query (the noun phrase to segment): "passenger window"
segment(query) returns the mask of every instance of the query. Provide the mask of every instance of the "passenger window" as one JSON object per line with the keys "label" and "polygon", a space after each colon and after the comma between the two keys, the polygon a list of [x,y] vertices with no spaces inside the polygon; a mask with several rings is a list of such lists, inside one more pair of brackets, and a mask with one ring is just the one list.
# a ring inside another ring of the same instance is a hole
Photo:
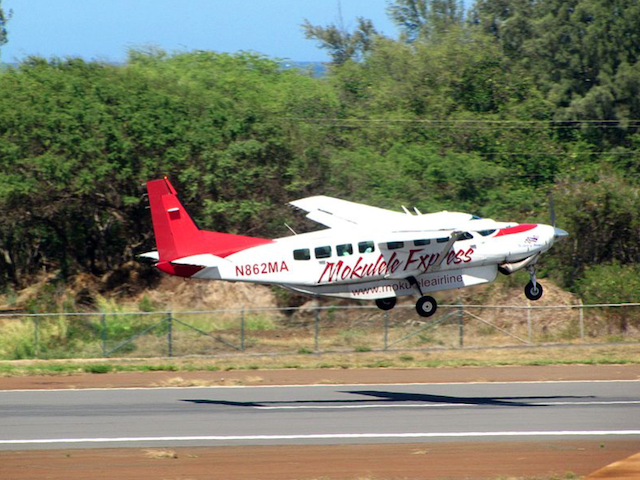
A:
{"label": "passenger window", "polygon": [[310,255],[310,250],[308,249],[299,249],[293,251],[293,255],[295,260],[310,260],[311,256]]}
{"label": "passenger window", "polygon": [[338,257],[339,256],[343,256],[352,255],[353,253],[353,248],[351,244],[344,244],[342,245],[338,245],[336,248]]}
{"label": "passenger window", "polygon": [[436,240],[438,244],[439,243],[447,243],[449,240],[448,236],[447,238],[439,238]]}
{"label": "passenger window", "polygon": [[422,246],[429,245],[431,241],[429,240],[431,239],[421,239],[419,240],[414,240],[414,245],[417,246]]}
{"label": "passenger window", "polygon": [[458,239],[459,240],[468,240],[473,239],[473,236],[468,232],[463,232]]}
{"label": "passenger window", "polygon": [[374,243],[371,241],[363,241],[365,242],[360,242],[358,243],[358,247],[359,253],[371,253],[375,251]]}
{"label": "passenger window", "polygon": [[489,229],[491,230],[486,230],[478,231],[478,233],[482,236],[488,236],[492,234],[497,230],[493,229]]}
{"label": "passenger window", "polygon": [[387,244],[387,248],[390,250],[399,249],[404,247],[404,242],[397,241],[399,242],[388,242]]}
{"label": "passenger window", "polygon": [[315,255],[316,259],[327,258],[331,257],[331,247],[329,246],[323,246],[321,247],[316,247],[315,250]]}

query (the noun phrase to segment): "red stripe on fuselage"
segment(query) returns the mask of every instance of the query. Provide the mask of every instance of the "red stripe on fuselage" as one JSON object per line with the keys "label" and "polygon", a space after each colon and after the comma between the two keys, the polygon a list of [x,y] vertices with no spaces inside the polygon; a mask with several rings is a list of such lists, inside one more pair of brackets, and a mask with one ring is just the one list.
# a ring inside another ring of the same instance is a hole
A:
{"label": "red stripe on fuselage", "polygon": [[537,227],[537,224],[521,224],[516,226],[500,229],[494,238],[501,236],[514,234],[521,233],[531,230]]}

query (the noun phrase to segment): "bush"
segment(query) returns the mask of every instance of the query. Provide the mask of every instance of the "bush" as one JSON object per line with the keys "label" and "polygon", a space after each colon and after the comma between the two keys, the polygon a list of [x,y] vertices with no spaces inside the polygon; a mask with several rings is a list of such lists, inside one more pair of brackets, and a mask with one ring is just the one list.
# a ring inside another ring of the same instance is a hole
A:
{"label": "bush", "polygon": [[[582,278],[577,282],[578,290],[584,302],[588,304],[603,304],[632,303],[640,301],[640,265],[622,265],[615,262],[609,264],[597,265],[587,268]],[[608,309],[607,315],[610,322],[609,328],[615,326],[621,331],[626,331],[632,322],[636,327],[640,325],[640,319],[632,317],[632,310],[627,308]]]}

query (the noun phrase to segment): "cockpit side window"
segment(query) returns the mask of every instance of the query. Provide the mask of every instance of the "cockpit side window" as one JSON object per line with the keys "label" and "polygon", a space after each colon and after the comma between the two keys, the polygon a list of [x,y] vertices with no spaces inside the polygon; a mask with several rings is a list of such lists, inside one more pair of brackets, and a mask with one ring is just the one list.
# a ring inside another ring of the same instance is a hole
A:
{"label": "cockpit side window", "polygon": [[464,232],[459,236],[458,240],[460,241],[463,240],[468,240],[473,239],[473,235],[468,232]]}
{"label": "cockpit side window", "polygon": [[478,233],[482,236],[488,236],[492,234],[497,230],[493,229],[488,229],[490,230],[486,230],[478,231]]}

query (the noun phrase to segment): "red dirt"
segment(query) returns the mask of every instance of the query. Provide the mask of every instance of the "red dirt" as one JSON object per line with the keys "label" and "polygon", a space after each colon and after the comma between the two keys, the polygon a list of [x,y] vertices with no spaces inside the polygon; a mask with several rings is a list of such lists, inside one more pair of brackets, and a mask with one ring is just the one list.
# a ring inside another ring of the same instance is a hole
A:
{"label": "red dirt", "polygon": [[508,442],[371,445],[319,446],[217,447],[213,448],[131,449],[48,450],[40,451],[0,452],[0,478],[20,480],[33,479],[168,479],[275,480],[298,479],[479,479],[483,478],[563,475],[572,472],[582,476],[635,452],[640,448],[637,442],[623,441],[610,442],[584,441],[555,442]]}
{"label": "red dirt", "polygon": [[[579,475],[587,475],[611,463],[637,453],[640,449],[640,442],[627,440],[605,441],[553,441],[393,444],[387,445],[224,447],[129,449],[92,449],[13,451],[0,452],[0,479],[137,479],[274,479],[372,479],[480,479],[504,477],[530,477],[543,478],[572,472]],[[426,383],[486,381],[595,380],[640,380],[640,365],[620,366],[557,366],[480,368],[325,370],[285,370],[238,372],[165,372],[59,376],[15,377],[0,378],[0,390],[21,389],[121,387],[142,387],[162,384],[180,377],[185,383],[230,384],[393,383]],[[612,478],[640,479],[640,461],[637,456],[625,463],[599,471],[589,478],[599,479]]]}
{"label": "red dirt", "polygon": [[146,373],[130,372],[99,374],[82,374],[63,376],[0,377],[0,390],[33,389],[98,388],[124,388],[169,385],[177,378],[184,380],[183,384],[206,385],[288,385],[315,384],[357,384],[491,382],[530,381],[605,380],[640,380],[640,365],[617,365],[595,366],[578,365],[572,366],[483,367],[415,369],[360,369],[356,370],[342,369],[301,370],[297,369],[253,371],[207,372],[150,372]]}

